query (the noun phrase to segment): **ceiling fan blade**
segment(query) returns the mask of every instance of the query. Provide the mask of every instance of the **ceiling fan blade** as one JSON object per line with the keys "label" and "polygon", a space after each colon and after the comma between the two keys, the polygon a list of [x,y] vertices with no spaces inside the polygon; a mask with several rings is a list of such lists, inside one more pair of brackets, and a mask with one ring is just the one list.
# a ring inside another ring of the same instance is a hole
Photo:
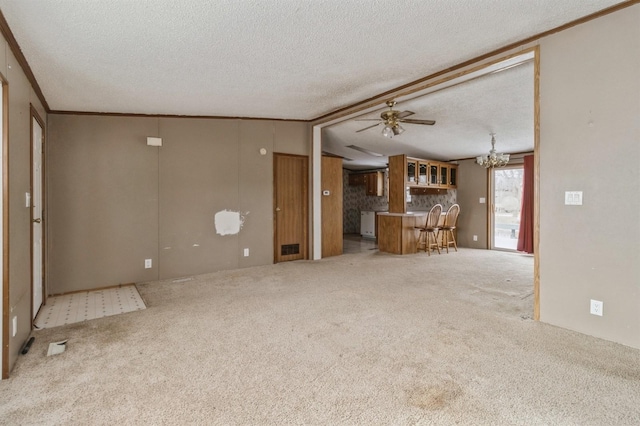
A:
{"label": "ceiling fan blade", "polygon": [[382,123],[378,123],[373,125],[372,125],[356,131],[357,132],[361,132],[365,130],[367,130],[371,128],[376,127]]}
{"label": "ceiling fan blade", "polygon": [[352,121],[380,121],[380,119],[378,118],[374,119],[355,119]]}
{"label": "ceiling fan blade", "polygon": [[437,123],[433,120],[429,120],[409,119],[401,119],[400,122],[412,124],[435,125],[433,124]]}
{"label": "ceiling fan blade", "polygon": [[400,119],[410,116],[416,113],[412,112],[413,111],[402,111],[397,114],[397,118]]}

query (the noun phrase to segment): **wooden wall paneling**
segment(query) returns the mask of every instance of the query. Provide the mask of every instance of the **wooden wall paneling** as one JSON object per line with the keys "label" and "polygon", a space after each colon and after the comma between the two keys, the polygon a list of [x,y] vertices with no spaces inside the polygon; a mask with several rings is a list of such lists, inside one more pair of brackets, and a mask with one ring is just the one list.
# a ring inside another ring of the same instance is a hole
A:
{"label": "wooden wall paneling", "polygon": [[[322,258],[343,254],[343,190],[342,184],[343,180],[342,159],[338,157],[323,156],[321,160],[321,188],[323,192],[321,199],[322,229]],[[325,191],[328,191],[328,195],[325,195]]]}
{"label": "wooden wall paneling", "polygon": [[406,173],[406,156],[404,155],[389,156],[389,213],[406,213],[405,179]]}
{"label": "wooden wall paneling", "polygon": [[417,222],[420,221],[420,224],[424,224],[425,217],[421,216],[417,218],[413,216],[402,216],[402,239],[401,243],[402,247],[402,254],[411,254],[417,252],[416,247],[417,240],[416,235],[416,231],[415,227]]}
{"label": "wooden wall paneling", "polygon": [[402,227],[402,218],[398,216],[378,215],[378,246],[380,251],[389,253],[398,254],[402,254],[402,247],[400,238]]}

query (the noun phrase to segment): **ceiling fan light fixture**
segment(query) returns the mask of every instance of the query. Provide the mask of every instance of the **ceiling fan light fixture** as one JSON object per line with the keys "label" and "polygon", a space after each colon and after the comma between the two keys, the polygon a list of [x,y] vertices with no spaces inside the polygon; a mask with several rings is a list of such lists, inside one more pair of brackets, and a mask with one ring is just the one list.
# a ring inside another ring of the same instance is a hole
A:
{"label": "ceiling fan light fixture", "polygon": [[495,133],[490,133],[492,139],[491,141],[492,147],[488,155],[482,156],[478,156],[476,159],[477,164],[486,168],[505,167],[508,163],[510,158],[510,154],[497,154],[495,148]]}
{"label": "ceiling fan light fixture", "polygon": [[393,109],[396,104],[396,102],[392,100],[386,102],[389,109],[380,113],[380,119],[366,118],[355,119],[355,121],[377,121],[377,123],[363,128],[355,132],[358,133],[378,126],[381,124],[385,125],[382,131],[384,137],[391,138],[395,135],[399,135],[406,130],[400,125],[401,122],[410,124],[429,125],[435,125],[435,120],[411,119],[406,118],[415,114],[413,111],[398,111]]}
{"label": "ceiling fan light fixture", "polygon": [[396,124],[396,125],[392,127],[393,134],[395,135],[399,135],[405,131],[405,129],[404,128],[399,125],[401,124]]}

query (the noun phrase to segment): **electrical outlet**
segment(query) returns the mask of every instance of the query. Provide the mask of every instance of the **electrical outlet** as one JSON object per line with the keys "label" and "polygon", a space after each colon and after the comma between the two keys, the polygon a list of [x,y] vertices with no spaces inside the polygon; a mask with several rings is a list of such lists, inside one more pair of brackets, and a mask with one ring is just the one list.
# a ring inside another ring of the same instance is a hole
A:
{"label": "electrical outlet", "polygon": [[248,257],[249,255],[249,248],[244,248],[244,257]]}
{"label": "electrical outlet", "polygon": [[582,205],[583,203],[583,192],[581,191],[565,191],[565,205]]}
{"label": "electrical outlet", "polygon": [[12,337],[15,337],[17,333],[17,329],[18,325],[17,316],[14,316],[12,319]]}
{"label": "electrical outlet", "polygon": [[145,264],[144,262],[145,268],[145,269],[149,269],[152,268],[152,259],[145,259]]}
{"label": "electrical outlet", "polygon": [[591,299],[590,302],[590,312],[592,315],[603,316],[603,302],[601,301]]}
{"label": "electrical outlet", "polygon": [[473,235],[473,241],[478,241],[478,236],[477,235]]}

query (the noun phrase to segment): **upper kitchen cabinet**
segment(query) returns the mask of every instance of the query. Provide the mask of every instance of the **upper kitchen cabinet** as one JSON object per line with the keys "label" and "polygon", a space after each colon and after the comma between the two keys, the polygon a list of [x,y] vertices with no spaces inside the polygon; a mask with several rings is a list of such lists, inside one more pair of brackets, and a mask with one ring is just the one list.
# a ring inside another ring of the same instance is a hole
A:
{"label": "upper kitchen cabinet", "polygon": [[417,178],[418,174],[418,159],[407,158],[406,167],[406,180],[408,184],[416,184],[418,180]]}
{"label": "upper kitchen cabinet", "polygon": [[406,186],[412,188],[418,187],[422,188],[443,189],[456,188],[457,184],[457,165],[453,164],[428,160],[407,157],[405,170],[406,174]]}
{"label": "upper kitchen cabinet", "polygon": [[366,185],[366,181],[365,174],[358,174],[352,173],[350,174],[349,175],[349,185]]}
{"label": "upper kitchen cabinet", "polygon": [[367,188],[366,194],[370,196],[383,196],[383,173],[379,171],[375,172],[368,173],[364,176],[366,176],[366,190]]}
{"label": "upper kitchen cabinet", "polygon": [[448,163],[432,162],[430,165],[430,187],[443,188],[457,188],[457,165]]}
{"label": "upper kitchen cabinet", "polygon": [[449,174],[449,182],[448,187],[451,188],[456,188],[457,186],[457,172],[458,166],[452,164],[448,167],[450,167]]}
{"label": "upper kitchen cabinet", "polygon": [[349,175],[349,185],[360,185],[365,186],[366,191],[366,195],[373,196],[382,196],[384,191],[384,186],[383,173],[380,171],[374,171],[376,172],[360,173],[354,173]]}

